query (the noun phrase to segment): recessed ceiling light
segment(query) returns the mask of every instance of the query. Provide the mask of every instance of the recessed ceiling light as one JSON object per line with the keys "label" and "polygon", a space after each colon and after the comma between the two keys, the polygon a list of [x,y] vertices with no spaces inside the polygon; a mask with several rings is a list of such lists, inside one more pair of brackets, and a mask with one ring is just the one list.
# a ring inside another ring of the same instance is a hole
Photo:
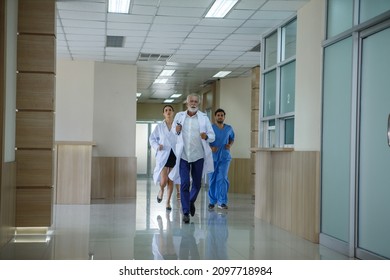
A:
{"label": "recessed ceiling light", "polygon": [[233,71],[221,71],[219,72],[212,77],[224,77],[231,73]]}
{"label": "recessed ceiling light", "polygon": [[173,99],[166,99],[165,98],[164,103],[171,103],[175,100]]}
{"label": "recessed ceiling light", "polygon": [[108,11],[110,13],[129,13],[130,1],[131,0],[109,0]]}
{"label": "recessed ceiling light", "polygon": [[173,94],[169,97],[172,98],[177,98],[181,96],[183,94]]}
{"label": "recessed ceiling light", "polygon": [[205,17],[223,18],[233,7],[238,1],[239,0],[216,0],[208,12]]}
{"label": "recessed ceiling light", "polygon": [[155,80],[154,83],[160,83],[164,84],[167,83],[168,79],[159,79],[159,78]]}
{"label": "recessed ceiling light", "polygon": [[175,70],[163,70],[160,74],[160,76],[172,76],[174,74]]}
{"label": "recessed ceiling light", "polygon": [[136,93],[136,96],[139,97],[143,94],[141,93]]}

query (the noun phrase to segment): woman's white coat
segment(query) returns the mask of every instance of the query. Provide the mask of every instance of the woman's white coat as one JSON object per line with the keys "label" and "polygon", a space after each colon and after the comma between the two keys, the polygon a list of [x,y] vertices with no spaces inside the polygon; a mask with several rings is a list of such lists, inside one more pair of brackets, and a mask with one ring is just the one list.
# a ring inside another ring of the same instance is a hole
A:
{"label": "woman's white coat", "polygon": [[[171,148],[175,153],[176,139],[177,137],[172,133],[170,131],[165,121],[165,119],[155,127],[149,138],[149,142],[151,146],[156,152],[156,165],[154,169],[153,176],[153,180],[156,185],[159,185],[161,172],[165,165],[167,161],[170,154]],[[159,150],[159,145],[163,146],[163,150]]]}

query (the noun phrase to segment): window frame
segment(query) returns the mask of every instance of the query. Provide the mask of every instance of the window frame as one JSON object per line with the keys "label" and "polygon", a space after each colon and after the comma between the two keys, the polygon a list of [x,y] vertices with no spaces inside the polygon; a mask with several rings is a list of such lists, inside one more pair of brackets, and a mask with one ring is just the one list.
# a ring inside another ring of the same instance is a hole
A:
{"label": "window frame", "polygon": [[[281,69],[285,66],[293,62],[296,62],[296,47],[295,50],[295,54],[285,59],[285,46],[284,48],[285,42],[283,39],[283,34],[286,34],[285,29],[288,25],[295,22],[295,26],[297,22],[297,16],[294,15],[275,28],[271,30],[262,37],[262,45],[266,51],[267,49],[266,40],[277,32],[277,45],[276,47],[277,59],[275,64],[268,67],[266,67],[267,59],[266,55],[273,52],[263,51],[261,58],[261,64],[263,69],[264,69],[261,75],[261,88],[259,112],[259,143],[261,148],[293,148],[295,144],[285,144],[285,121],[288,119],[294,119],[294,131],[295,129],[295,102],[294,105],[294,110],[291,112],[280,114],[281,104]],[[276,69],[276,79],[275,113],[274,115],[264,116],[265,110],[264,103],[266,91],[265,84],[265,76]],[[275,123],[273,127],[269,127],[269,121],[274,121]],[[270,142],[273,135],[275,143]],[[294,89],[294,100],[295,98],[295,87]],[[294,79],[296,78],[296,73]]]}

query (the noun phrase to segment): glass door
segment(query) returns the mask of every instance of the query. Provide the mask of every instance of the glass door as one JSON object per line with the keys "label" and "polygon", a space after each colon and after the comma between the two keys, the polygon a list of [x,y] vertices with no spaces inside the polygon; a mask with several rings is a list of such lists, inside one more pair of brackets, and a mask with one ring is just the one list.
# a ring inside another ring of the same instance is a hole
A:
{"label": "glass door", "polygon": [[142,122],[137,122],[136,127],[136,146],[137,168],[137,178],[152,178],[153,171],[155,164],[155,151],[152,150],[149,141],[149,137],[151,133],[157,125],[156,123]]}
{"label": "glass door", "polygon": [[390,110],[390,77],[389,73],[390,59],[389,51],[390,39],[390,23],[373,28],[362,34],[361,45],[361,58],[360,107],[359,157],[358,177],[357,224],[356,255],[360,258],[390,258],[390,149],[388,137],[388,126]]}

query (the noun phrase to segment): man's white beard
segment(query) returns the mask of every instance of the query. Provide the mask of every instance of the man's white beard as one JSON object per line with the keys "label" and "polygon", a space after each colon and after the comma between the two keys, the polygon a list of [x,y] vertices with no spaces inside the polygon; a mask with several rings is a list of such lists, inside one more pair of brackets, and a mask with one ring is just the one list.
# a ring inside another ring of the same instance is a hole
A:
{"label": "man's white beard", "polygon": [[192,108],[191,106],[189,109],[188,107],[189,112],[193,113],[197,112],[198,108],[199,107]]}

